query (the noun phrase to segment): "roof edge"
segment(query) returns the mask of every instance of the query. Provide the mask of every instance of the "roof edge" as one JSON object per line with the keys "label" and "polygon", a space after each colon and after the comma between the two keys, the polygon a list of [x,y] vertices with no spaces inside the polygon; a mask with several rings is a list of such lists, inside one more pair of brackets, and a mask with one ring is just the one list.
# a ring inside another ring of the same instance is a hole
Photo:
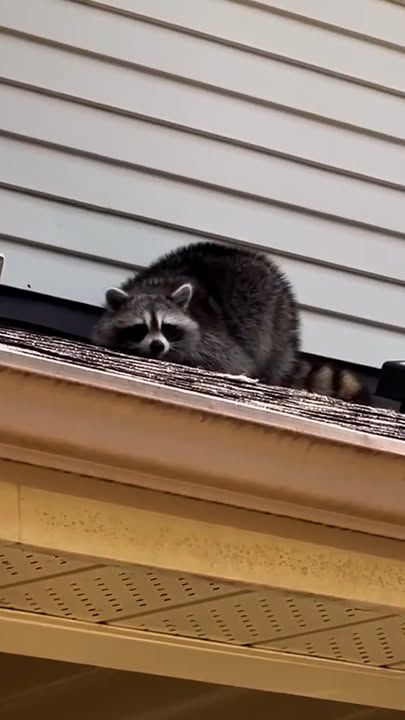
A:
{"label": "roof edge", "polygon": [[0,415],[0,457],[194,498],[405,540],[405,443],[264,409],[257,408],[108,373],[41,358],[8,348],[0,350],[0,398],[7,412]]}

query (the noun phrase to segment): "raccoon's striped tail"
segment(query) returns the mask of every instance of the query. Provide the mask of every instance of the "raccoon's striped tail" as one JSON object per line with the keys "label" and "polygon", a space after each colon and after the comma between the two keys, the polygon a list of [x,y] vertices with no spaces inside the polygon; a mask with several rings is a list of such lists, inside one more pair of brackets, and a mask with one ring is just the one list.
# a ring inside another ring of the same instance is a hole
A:
{"label": "raccoon's striped tail", "polygon": [[371,405],[371,399],[370,393],[367,387],[354,372],[345,368],[320,360],[309,360],[299,359],[298,366],[294,378],[291,384],[294,388],[307,390],[307,391],[330,397],[337,398],[350,402],[366,405]]}

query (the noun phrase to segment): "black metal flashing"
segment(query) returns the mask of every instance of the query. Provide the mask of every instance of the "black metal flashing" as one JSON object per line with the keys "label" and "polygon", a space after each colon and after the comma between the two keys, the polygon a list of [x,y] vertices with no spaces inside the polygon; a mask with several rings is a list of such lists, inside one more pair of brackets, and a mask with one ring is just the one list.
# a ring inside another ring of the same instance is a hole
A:
{"label": "black metal flashing", "polygon": [[49,332],[53,334],[88,341],[91,329],[101,312],[101,308],[86,304],[63,299],[31,291],[14,288],[0,284],[0,320],[15,326],[35,328],[45,333]]}

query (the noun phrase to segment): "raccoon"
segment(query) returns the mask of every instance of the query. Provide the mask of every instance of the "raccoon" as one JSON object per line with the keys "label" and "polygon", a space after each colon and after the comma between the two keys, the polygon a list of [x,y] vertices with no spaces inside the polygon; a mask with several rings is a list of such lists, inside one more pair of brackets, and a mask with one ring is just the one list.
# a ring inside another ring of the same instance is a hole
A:
{"label": "raccoon", "polygon": [[292,387],[299,389],[304,389],[309,392],[336,398],[353,403],[365,405],[371,405],[371,394],[366,384],[361,382],[360,378],[353,372],[344,367],[340,367],[334,364],[320,360],[300,360],[297,364],[296,374],[292,380]]}
{"label": "raccoon", "polygon": [[226,374],[249,376],[268,384],[293,387],[348,400],[357,400],[364,395],[360,381],[351,373],[326,364],[304,361],[299,358],[300,340],[299,314],[295,296],[289,281],[267,254],[250,248],[243,249],[207,242],[201,242],[176,249],[129,278],[121,287],[107,289],[105,311],[93,330],[92,339],[97,344],[148,358],[162,359],[166,361]]}
{"label": "raccoon", "polygon": [[207,242],[203,242],[179,248],[159,259],[129,279],[119,288],[110,288],[106,293],[106,311],[92,333],[96,343],[145,357],[151,357],[226,374],[245,375],[271,384],[286,385],[294,374],[299,344],[299,322],[297,304],[289,282],[267,254],[251,249],[243,249]]}

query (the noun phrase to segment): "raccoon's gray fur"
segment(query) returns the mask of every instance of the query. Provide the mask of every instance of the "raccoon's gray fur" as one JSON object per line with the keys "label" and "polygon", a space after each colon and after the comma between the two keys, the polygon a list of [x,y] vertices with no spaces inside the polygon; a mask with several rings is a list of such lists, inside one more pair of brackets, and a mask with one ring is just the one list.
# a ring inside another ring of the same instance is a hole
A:
{"label": "raccoon's gray fur", "polygon": [[292,386],[298,389],[304,389],[310,392],[341,399],[349,402],[367,405],[371,405],[371,395],[367,387],[354,372],[338,365],[320,360],[300,360],[297,364],[296,374],[292,382]]}
{"label": "raccoon's gray fur", "polygon": [[106,311],[94,330],[93,338],[97,343],[146,357],[157,357],[169,361],[224,373],[250,376],[271,384],[288,384],[295,370],[299,339],[297,304],[288,281],[266,254],[250,249],[241,249],[204,242],[180,248],[164,256],[126,281],[120,289],[109,289],[106,294]]}
{"label": "raccoon's gray fur", "polygon": [[270,384],[295,387],[348,400],[363,401],[363,387],[354,374],[320,363],[299,360],[299,319],[296,301],[290,283],[267,254],[251,249],[242,249],[203,242],[179,248],[159,259],[127,280],[121,287],[107,289],[105,312],[95,327],[92,339],[98,344],[145,357],[151,357],[222,373],[249,376]]}

